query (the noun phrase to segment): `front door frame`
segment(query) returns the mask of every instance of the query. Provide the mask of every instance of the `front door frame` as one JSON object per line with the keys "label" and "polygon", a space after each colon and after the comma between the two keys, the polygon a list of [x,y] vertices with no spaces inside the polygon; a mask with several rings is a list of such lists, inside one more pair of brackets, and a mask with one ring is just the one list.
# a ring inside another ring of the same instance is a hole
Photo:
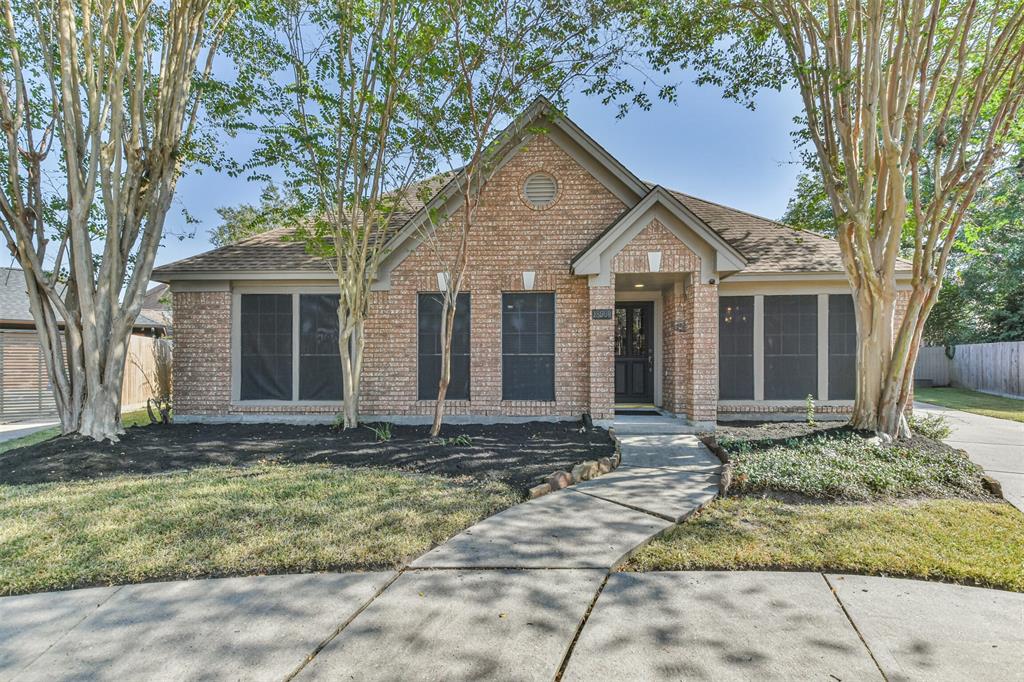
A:
{"label": "front door frame", "polygon": [[660,290],[655,289],[650,291],[639,290],[633,291],[615,291],[615,302],[630,302],[653,301],[654,305],[653,313],[654,341],[654,403],[655,407],[661,407],[663,403],[662,393],[663,375],[663,349],[664,345],[662,295]]}

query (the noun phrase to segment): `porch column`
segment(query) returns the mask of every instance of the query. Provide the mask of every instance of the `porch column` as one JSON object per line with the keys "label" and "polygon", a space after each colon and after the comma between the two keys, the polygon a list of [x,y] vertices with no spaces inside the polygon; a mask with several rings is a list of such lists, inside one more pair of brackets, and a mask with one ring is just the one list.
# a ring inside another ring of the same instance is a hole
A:
{"label": "porch column", "polygon": [[718,383],[718,284],[705,284],[698,281],[695,276],[690,293],[690,324],[692,344],[691,370],[689,380],[688,408],[687,415],[692,422],[714,424],[717,418]]}
{"label": "porch column", "polygon": [[605,286],[592,283],[589,289],[589,349],[590,387],[589,402],[592,419],[612,419],[614,407],[614,316],[615,298],[614,275],[610,285]]}

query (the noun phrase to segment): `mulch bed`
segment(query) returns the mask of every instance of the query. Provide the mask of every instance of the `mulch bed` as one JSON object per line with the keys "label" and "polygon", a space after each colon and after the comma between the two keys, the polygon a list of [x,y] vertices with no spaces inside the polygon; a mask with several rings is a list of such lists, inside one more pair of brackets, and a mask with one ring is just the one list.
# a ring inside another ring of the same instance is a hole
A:
{"label": "mulch bed", "polygon": [[102,443],[76,436],[64,436],[0,454],[0,484],[24,484],[88,479],[121,474],[151,474],[209,466],[243,466],[261,462],[302,463],[326,463],[349,467],[379,467],[474,480],[499,480],[524,491],[556,470],[568,470],[576,463],[612,455],[615,448],[606,430],[597,428],[585,433],[573,422],[533,422],[516,424],[476,425],[444,425],[441,437],[464,435],[472,439],[471,445],[443,444],[428,438],[428,426],[392,426],[392,439],[379,443],[374,433],[366,427],[344,431],[325,425],[245,424],[171,424],[129,428],[118,443]]}
{"label": "mulch bed", "polygon": [[[764,449],[789,442],[819,435],[832,436],[839,436],[849,433],[858,433],[865,437],[871,437],[873,433],[865,431],[857,431],[844,424],[834,422],[818,423],[812,427],[805,422],[793,421],[741,421],[739,422],[720,422],[714,435],[720,441],[727,439],[744,440],[754,442],[757,449]],[[896,441],[894,445],[911,448],[920,452],[938,454],[949,452],[963,452],[944,443],[919,434],[913,434],[910,438]]]}

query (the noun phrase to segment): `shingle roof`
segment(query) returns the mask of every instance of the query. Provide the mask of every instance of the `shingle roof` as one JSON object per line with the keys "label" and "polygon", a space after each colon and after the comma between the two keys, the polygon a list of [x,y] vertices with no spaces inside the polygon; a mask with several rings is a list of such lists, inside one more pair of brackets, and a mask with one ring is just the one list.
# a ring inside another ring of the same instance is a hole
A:
{"label": "shingle roof", "polygon": [[[19,323],[33,323],[31,311],[23,271],[17,268],[0,268],[0,320]],[[136,319],[135,327],[143,327],[165,328],[166,324],[141,313]]]}
{"label": "shingle roof", "polygon": [[827,237],[689,195],[675,190],[668,190],[689,209],[733,246],[742,253],[748,262],[748,266],[743,273],[826,272],[844,271],[838,242]]}
{"label": "shingle roof", "polygon": [[[153,273],[155,278],[166,276],[170,273],[196,273],[220,271],[259,272],[288,271],[293,272],[330,272],[330,266],[326,260],[307,251],[304,242],[291,239],[296,230],[291,226],[274,229],[234,243],[155,268]],[[452,172],[435,175],[411,186],[401,209],[394,212],[382,237],[386,241],[401,229],[451,178]]]}

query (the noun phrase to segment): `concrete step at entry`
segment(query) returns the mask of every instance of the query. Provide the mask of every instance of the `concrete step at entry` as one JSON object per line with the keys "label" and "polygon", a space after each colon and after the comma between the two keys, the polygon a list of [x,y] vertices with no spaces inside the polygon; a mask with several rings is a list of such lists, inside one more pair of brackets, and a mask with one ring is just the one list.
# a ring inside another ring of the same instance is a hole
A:
{"label": "concrete step at entry", "polygon": [[696,428],[679,418],[662,415],[639,415],[617,414],[612,422],[617,436],[631,435],[660,435],[683,434],[694,434],[698,432]]}

